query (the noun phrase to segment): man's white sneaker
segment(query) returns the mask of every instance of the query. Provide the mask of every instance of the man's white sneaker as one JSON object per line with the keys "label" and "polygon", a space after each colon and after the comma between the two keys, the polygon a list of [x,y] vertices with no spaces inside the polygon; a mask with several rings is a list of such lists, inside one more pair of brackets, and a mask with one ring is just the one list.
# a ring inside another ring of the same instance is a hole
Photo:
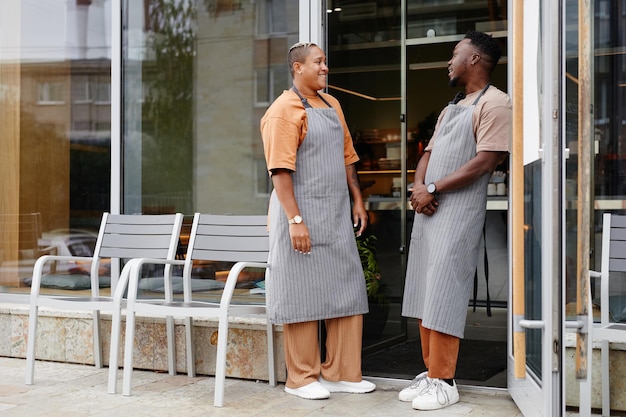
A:
{"label": "man's white sneaker", "polygon": [[434,410],[443,408],[456,403],[459,401],[459,396],[456,384],[454,381],[452,386],[440,379],[433,378],[425,389],[421,391],[418,395],[412,402],[412,408],[418,410]]}
{"label": "man's white sneaker", "polygon": [[413,401],[417,396],[428,384],[430,380],[428,376],[428,371],[425,371],[416,376],[411,382],[408,387],[404,388],[399,392],[398,397],[400,401],[409,402]]}
{"label": "man's white sneaker", "polygon": [[318,382],[317,381],[298,388],[289,388],[285,386],[285,392],[298,397],[305,399],[310,399],[314,400],[319,399],[326,399],[330,397],[330,393],[328,389],[327,389]]}
{"label": "man's white sneaker", "polygon": [[368,393],[374,391],[377,385],[365,380],[361,380],[360,382],[336,381],[330,381],[326,380],[320,376],[319,381],[323,387],[325,387],[329,392],[334,393]]}

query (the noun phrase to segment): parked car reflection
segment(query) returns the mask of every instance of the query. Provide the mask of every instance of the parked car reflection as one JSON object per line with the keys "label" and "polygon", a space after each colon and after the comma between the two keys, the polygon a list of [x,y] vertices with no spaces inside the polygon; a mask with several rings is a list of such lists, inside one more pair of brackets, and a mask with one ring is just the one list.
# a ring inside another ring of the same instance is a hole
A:
{"label": "parked car reflection", "polygon": [[[57,229],[43,233],[39,244],[56,248],[57,255],[64,256],[89,257],[93,256],[97,238],[97,233],[86,229]],[[42,288],[50,288],[76,290],[89,289],[90,285],[91,262],[75,260],[57,261],[53,272],[42,277]],[[110,261],[102,260],[99,265],[100,288],[110,287]],[[30,286],[32,277],[26,277],[21,280],[26,285]]]}

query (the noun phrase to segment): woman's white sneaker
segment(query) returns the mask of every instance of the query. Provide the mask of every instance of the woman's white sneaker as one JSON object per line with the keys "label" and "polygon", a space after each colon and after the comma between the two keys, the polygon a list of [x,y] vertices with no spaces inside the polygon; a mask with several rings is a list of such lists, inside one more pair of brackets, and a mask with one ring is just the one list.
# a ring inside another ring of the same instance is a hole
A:
{"label": "woman's white sneaker", "polygon": [[323,387],[325,387],[329,392],[334,393],[368,393],[374,391],[377,385],[365,380],[361,380],[360,382],[336,381],[330,381],[326,380],[320,376],[319,381]]}
{"label": "woman's white sneaker", "polygon": [[298,397],[305,399],[310,399],[314,400],[319,399],[326,399],[330,397],[330,393],[328,389],[327,389],[318,382],[317,381],[298,388],[290,388],[285,385],[285,392]]}
{"label": "woman's white sneaker", "polygon": [[408,387],[404,388],[399,392],[398,397],[400,401],[409,402],[413,401],[417,396],[428,384],[430,380],[428,376],[428,372],[426,371],[416,376],[411,382]]}
{"label": "woman's white sneaker", "polygon": [[456,384],[454,381],[452,386],[440,379],[435,378],[430,380],[429,385],[423,390],[419,394],[412,402],[412,408],[418,410],[434,410],[443,408],[456,403],[459,401],[459,396]]}

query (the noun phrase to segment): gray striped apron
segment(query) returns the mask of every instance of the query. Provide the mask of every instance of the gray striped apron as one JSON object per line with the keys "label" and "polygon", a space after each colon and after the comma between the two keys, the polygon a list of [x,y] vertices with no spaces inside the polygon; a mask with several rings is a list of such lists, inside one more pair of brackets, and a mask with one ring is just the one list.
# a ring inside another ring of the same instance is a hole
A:
{"label": "gray striped apron", "polygon": [[312,247],[310,255],[299,254],[292,247],[286,215],[274,191],[270,199],[270,250],[269,261],[271,268],[266,284],[266,298],[269,318],[274,324],[293,323],[364,314],[368,312],[368,306],[364,275],[355,242],[344,158],[344,131],[336,112],[324,99],[329,108],[312,108],[294,87],[294,91],[300,96],[307,114],[308,131],[296,155],[296,170],[292,175],[295,196],[303,218],[310,232]]}
{"label": "gray striped apron", "polygon": [[[436,214],[430,216],[415,214],[410,244],[403,301],[402,315],[420,319],[424,327],[461,338],[463,338],[468,305],[479,254],[480,240],[486,214],[487,186],[491,174],[485,174],[472,184],[459,190],[442,193],[438,196],[439,204]],[[472,119],[475,106],[490,84],[488,84],[470,107],[450,103],[442,121],[430,157],[425,176],[425,184],[436,181],[453,172],[476,155],[476,140],[474,136]]]}

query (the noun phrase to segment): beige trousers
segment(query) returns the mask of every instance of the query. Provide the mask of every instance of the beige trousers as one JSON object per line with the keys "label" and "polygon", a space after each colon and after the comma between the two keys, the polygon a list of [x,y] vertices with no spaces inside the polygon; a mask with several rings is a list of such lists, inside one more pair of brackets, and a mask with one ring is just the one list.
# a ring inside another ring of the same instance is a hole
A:
{"label": "beige trousers", "polygon": [[460,339],[457,337],[426,328],[422,326],[422,321],[418,320],[419,326],[422,352],[423,360],[428,370],[428,375],[430,378],[449,379],[453,379],[455,375],[460,343]]}
{"label": "beige trousers", "polygon": [[286,386],[290,388],[298,388],[319,380],[320,375],[330,381],[341,381],[358,382],[362,381],[361,361],[363,315],[358,315],[325,320],[326,334],[326,360],[322,363],[320,357],[318,330],[318,321],[287,324],[283,324],[283,331],[285,358],[287,369],[287,379]]}

